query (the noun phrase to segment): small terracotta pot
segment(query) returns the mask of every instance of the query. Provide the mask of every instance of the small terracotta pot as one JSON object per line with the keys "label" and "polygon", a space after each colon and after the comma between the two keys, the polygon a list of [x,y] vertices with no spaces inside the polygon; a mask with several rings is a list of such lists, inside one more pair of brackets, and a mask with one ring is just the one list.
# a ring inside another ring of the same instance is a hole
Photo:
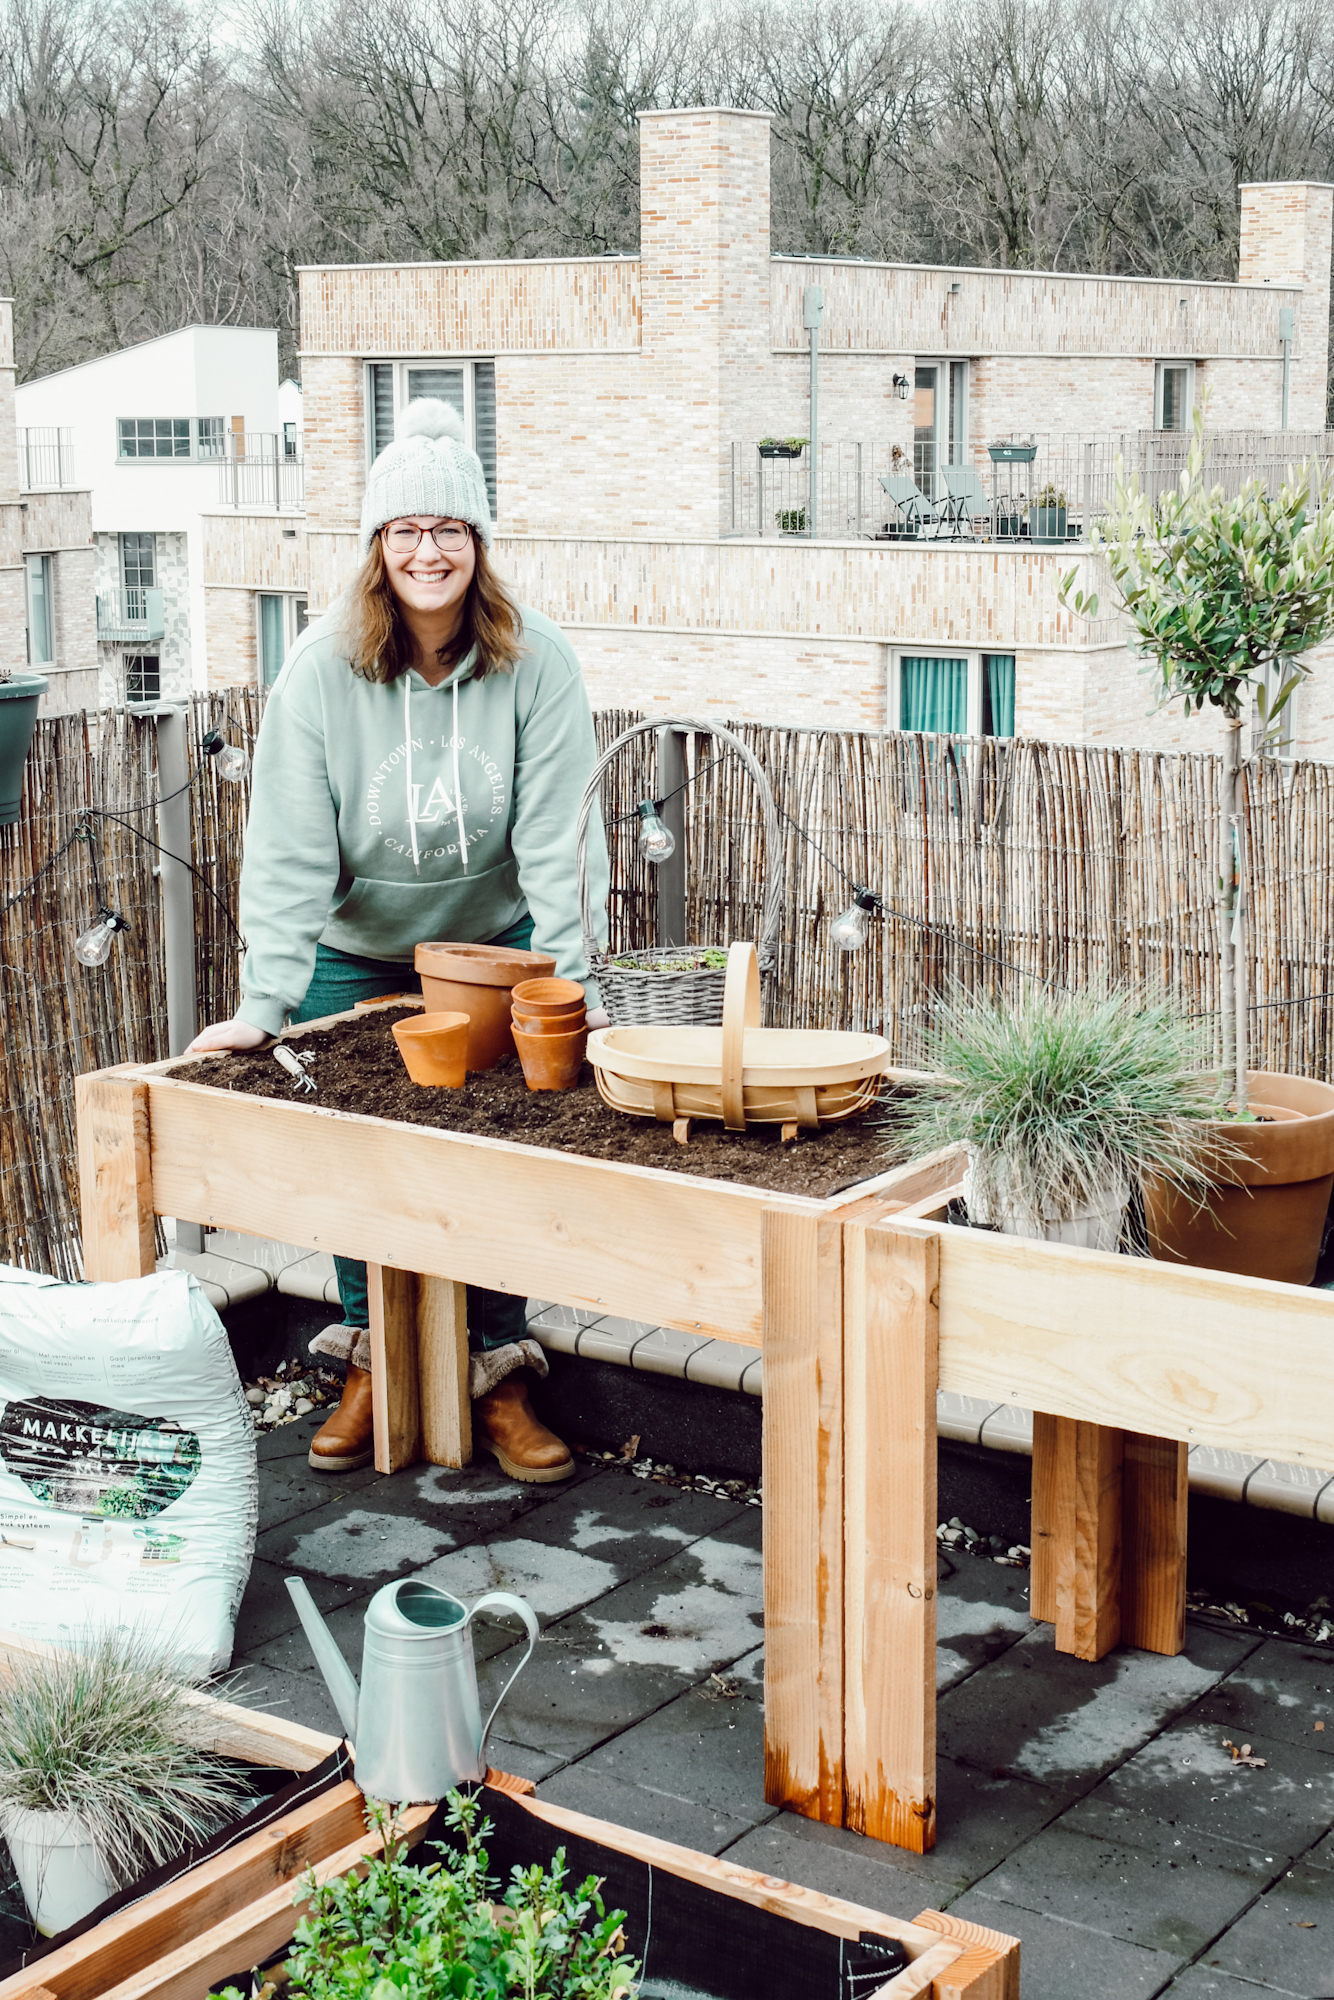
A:
{"label": "small terracotta pot", "polygon": [[581,1007],[566,1015],[547,1017],[538,1017],[520,1013],[516,1006],[512,1016],[512,1025],[515,1030],[530,1034],[553,1036],[572,1033],[586,1026],[586,1009]]}
{"label": "small terracotta pot", "polygon": [[510,1025],[511,990],[516,984],[553,974],[555,961],[549,954],[485,945],[426,942],[417,946],[414,958],[415,971],[421,976],[425,1009],[428,1014],[459,1011],[469,1015],[467,1067],[471,1071],[490,1069],[515,1050]]}
{"label": "small terracotta pot", "polygon": [[1240,1155],[1221,1166],[1220,1181],[1201,1210],[1174,1190],[1150,1179],[1144,1189],[1152,1255],[1168,1261],[1308,1286],[1314,1277],[1334,1179],[1334,1086],[1282,1073],[1249,1072],[1249,1096],[1256,1115],[1270,1122],[1247,1124],[1220,1122],[1213,1128]]}
{"label": "small terracotta pot", "polygon": [[555,978],[527,979],[512,989],[511,998],[515,1014],[533,1017],[559,1017],[572,1013],[583,1013],[586,1008],[586,996],[583,986],[574,981]]}
{"label": "small terracotta pot", "polygon": [[534,1091],[568,1089],[577,1081],[587,1042],[587,1029],[581,1026],[577,1032],[561,1034],[532,1034],[516,1029],[514,1036],[528,1088]]}
{"label": "small terracotta pot", "polygon": [[413,1081],[419,1085],[458,1088],[464,1085],[467,1072],[466,1057],[470,1019],[464,1012],[423,1014],[390,1024],[399,1052]]}

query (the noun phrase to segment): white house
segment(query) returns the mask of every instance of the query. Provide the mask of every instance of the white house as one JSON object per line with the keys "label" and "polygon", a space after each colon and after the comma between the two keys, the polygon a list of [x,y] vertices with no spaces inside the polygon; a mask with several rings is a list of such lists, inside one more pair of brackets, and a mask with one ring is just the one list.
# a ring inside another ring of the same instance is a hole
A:
{"label": "white house", "polygon": [[19,451],[56,465],[59,483],[91,491],[100,699],[102,704],[180,696],[209,684],[200,517],[226,508],[271,515],[293,512],[302,505],[299,389],[279,384],[277,334],[267,329],[195,325],[22,385],[14,396]]}

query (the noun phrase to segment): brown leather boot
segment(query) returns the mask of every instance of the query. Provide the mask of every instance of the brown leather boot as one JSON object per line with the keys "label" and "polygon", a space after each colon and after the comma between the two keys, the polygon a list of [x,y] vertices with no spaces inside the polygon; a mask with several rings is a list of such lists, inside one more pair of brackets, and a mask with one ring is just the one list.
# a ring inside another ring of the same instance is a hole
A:
{"label": "brown leather boot", "polygon": [[505,1474],[519,1482],[548,1483],[564,1480],[575,1471],[575,1463],[567,1446],[539,1421],[531,1407],[521,1371],[509,1374],[493,1389],[471,1403],[475,1446],[494,1455]]}
{"label": "brown leather boot", "polygon": [[348,1472],[370,1463],[374,1457],[371,1372],[349,1363],[345,1388],[339,1406],[328,1418],[313,1439],[308,1456],[308,1464],[315,1470],[331,1473]]}

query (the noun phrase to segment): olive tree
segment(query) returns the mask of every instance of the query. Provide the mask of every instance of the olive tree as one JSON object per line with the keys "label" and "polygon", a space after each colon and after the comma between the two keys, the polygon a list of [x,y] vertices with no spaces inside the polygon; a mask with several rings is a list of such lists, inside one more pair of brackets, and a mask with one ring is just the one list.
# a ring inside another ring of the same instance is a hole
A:
{"label": "olive tree", "polygon": [[[1105,559],[1163,705],[1180,697],[1187,715],[1208,705],[1222,712],[1224,735],[1218,829],[1216,907],[1220,953],[1222,1092],[1244,1116],[1247,1105],[1248,1035],[1241,887],[1244,865],[1241,734],[1252,695],[1267,742],[1295,689],[1311,671],[1303,655],[1334,633],[1334,498],[1322,490],[1318,469],[1293,467],[1276,493],[1259,478],[1247,481],[1233,498],[1206,477],[1207,446],[1202,416],[1197,414],[1186,466],[1176,487],[1153,500],[1118,467],[1113,508],[1088,540]],[[1062,579],[1061,598],[1086,616],[1097,616],[1098,599],[1075,588],[1077,570]]]}

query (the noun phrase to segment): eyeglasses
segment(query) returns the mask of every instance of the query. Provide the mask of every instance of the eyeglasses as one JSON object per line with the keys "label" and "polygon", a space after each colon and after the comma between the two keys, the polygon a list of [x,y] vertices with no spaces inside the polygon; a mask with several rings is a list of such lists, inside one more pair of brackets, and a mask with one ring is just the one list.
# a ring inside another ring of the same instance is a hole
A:
{"label": "eyeglasses", "polygon": [[467,524],[453,521],[439,523],[428,531],[410,522],[402,521],[389,524],[382,530],[384,544],[392,553],[409,554],[419,547],[425,533],[429,533],[437,549],[443,552],[459,552],[467,545],[472,531]]}

